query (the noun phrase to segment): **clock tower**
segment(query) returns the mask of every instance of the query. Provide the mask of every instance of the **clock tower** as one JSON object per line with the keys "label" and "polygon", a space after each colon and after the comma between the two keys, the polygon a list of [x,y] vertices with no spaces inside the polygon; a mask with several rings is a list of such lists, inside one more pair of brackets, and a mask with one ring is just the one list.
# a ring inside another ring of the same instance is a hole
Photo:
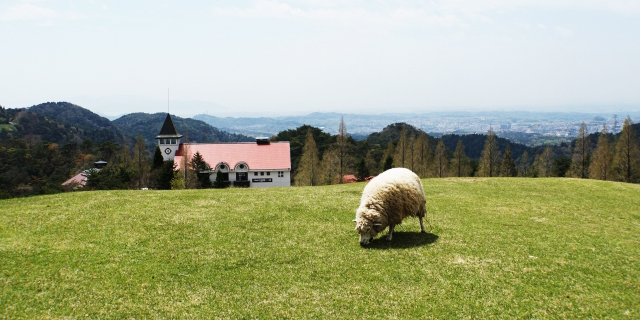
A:
{"label": "clock tower", "polygon": [[173,160],[179,147],[181,140],[182,135],[178,133],[172,120],[168,113],[167,116],[159,134],[156,137],[158,144],[163,156],[163,160],[166,161]]}

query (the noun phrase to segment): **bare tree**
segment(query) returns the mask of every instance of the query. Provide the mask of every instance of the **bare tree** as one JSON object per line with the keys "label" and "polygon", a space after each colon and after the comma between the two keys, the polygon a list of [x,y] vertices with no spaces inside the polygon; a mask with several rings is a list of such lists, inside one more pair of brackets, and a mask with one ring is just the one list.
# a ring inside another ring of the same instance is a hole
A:
{"label": "bare tree", "polygon": [[589,169],[589,176],[591,179],[608,180],[613,179],[613,153],[611,144],[609,142],[609,135],[606,126],[603,124],[598,140]]}
{"label": "bare tree", "polygon": [[461,139],[459,139],[456,146],[456,150],[454,152],[453,157],[451,161],[451,166],[450,166],[452,174],[455,174],[455,176],[460,177],[468,176],[471,174],[470,159],[466,156],[464,144],[463,144]]}
{"label": "bare tree", "polygon": [[432,151],[429,145],[428,139],[426,133],[422,132],[418,137],[415,142],[414,151],[414,160],[416,172],[421,178],[425,178],[429,176],[431,166],[433,162],[433,156]]}
{"label": "bare tree", "polygon": [[338,159],[339,183],[343,183],[343,179],[344,175],[347,171],[352,161],[351,156],[351,150],[348,138],[346,126],[342,116],[341,120],[336,141],[336,150]]}
{"label": "bare tree", "polygon": [[135,171],[137,183],[137,188],[148,187],[149,169],[150,168],[145,146],[144,139],[141,134],[139,134],[136,141],[136,145],[134,147],[134,158],[133,162],[135,167]]}
{"label": "bare tree", "polygon": [[536,169],[538,177],[550,177],[552,169],[553,163],[553,154],[552,150],[550,146],[546,146],[542,154],[538,155],[534,161],[534,165]]}
{"label": "bare tree", "polygon": [[300,161],[295,177],[295,185],[300,186],[313,186],[319,184],[320,172],[320,167],[318,155],[318,151],[312,132],[311,128],[309,128],[306,137]]}
{"label": "bare tree", "polygon": [[615,154],[613,164],[617,174],[618,180],[626,182],[633,182],[637,181],[640,174],[640,152],[638,144],[638,138],[629,116],[625,119],[619,139],[616,145]]}
{"label": "bare tree", "polygon": [[446,147],[442,139],[440,139],[437,145],[434,160],[435,177],[446,177],[448,173],[448,164],[449,166],[448,157],[448,152]]}
{"label": "bare tree", "polygon": [[501,155],[498,146],[497,139],[491,125],[485,142],[485,145],[481,156],[479,169],[477,174],[480,176],[489,177],[493,177],[498,175],[498,169],[500,162]]}
{"label": "bare tree", "polygon": [[393,157],[394,159],[394,167],[407,167],[406,162],[406,156],[408,149],[408,141],[406,124],[402,124],[402,128],[399,141],[395,149],[395,153]]}
{"label": "bare tree", "polygon": [[589,166],[589,157],[590,141],[588,135],[588,131],[585,123],[583,122],[580,127],[578,135],[573,152],[572,161],[568,174],[569,176],[577,178],[588,178],[589,174],[588,170]]}

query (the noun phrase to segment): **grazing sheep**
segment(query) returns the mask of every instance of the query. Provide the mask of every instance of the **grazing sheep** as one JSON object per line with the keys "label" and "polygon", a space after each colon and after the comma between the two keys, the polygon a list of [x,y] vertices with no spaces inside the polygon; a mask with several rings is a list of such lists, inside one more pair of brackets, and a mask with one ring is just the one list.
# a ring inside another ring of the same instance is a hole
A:
{"label": "grazing sheep", "polygon": [[389,232],[386,240],[391,241],[395,225],[400,225],[403,219],[410,216],[419,218],[421,228],[421,232],[425,232],[423,221],[426,211],[426,201],[420,179],[417,175],[410,170],[403,168],[393,168],[382,173],[370,181],[363,190],[360,205],[356,212],[356,230],[360,235],[360,246],[366,246],[372,238],[389,226]]}

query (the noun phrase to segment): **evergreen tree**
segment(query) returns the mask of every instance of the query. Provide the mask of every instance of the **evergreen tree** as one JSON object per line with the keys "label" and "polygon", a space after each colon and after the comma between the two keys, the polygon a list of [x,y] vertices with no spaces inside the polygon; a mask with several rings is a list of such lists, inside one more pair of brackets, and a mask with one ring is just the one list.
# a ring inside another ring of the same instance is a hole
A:
{"label": "evergreen tree", "polygon": [[161,150],[160,150],[159,146],[156,146],[153,159],[152,170],[155,170],[163,166],[164,162],[164,161]]}
{"label": "evergreen tree", "polygon": [[501,157],[500,152],[498,148],[498,143],[491,125],[486,138],[484,147],[480,161],[479,168],[477,174],[478,176],[489,177],[493,177],[498,175],[498,171]]}
{"label": "evergreen tree", "polygon": [[640,177],[640,148],[638,145],[638,138],[629,116],[625,120],[618,141],[616,145],[613,165],[617,176],[617,180],[627,182],[637,182]]}
{"label": "evergreen tree", "polygon": [[461,139],[459,139],[456,146],[451,163],[451,173],[458,177],[462,177],[469,176],[471,172],[470,159],[466,156],[464,144],[463,144]]}
{"label": "evergreen tree", "polygon": [[174,176],[170,183],[171,185],[171,190],[180,190],[185,189],[185,181],[180,171],[176,171],[175,173],[174,171]]}
{"label": "evergreen tree", "polygon": [[224,177],[222,171],[218,170],[216,174],[216,178],[213,184],[213,188],[219,189],[227,187],[224,181]]}
{"label": "evergreen tree", "polygon": [[364,181],[369,175],[369,170],[366,164],[366,163],[365,159],[361,159],[356,165],[356,176],[360,181]]}
{"label": "evergreen tree", "polygon": [[603,125],[594,153],[592,161],[589,168],[589,176],[591,179],[608,180],[613,179],[613,154],[611,145],[609,142],[609,135],[606,126]]}
{"label": "evergreen tree", "polygon": [[529,154],[525,149],[519,160],[518,167],[518,176],[523,177],[530,177],[531,173],[531,162]]}
{"label": "evergreen tree", "polygon": [[158,173],[157,178],[156,185],[158,189],[169,190],[171,189],[171,181],[174,176],[175,164],[173,160],[170,160],[165,162]]}
{"label": "evergreen tree", "polygon": [[587,129],[586,124],[583,122],[580,127],[577,139],[576,139],[573,153],[572,162],[569,171],[569,176],[576,178],[581,178],[583,179],[588,178],[589,174],[588,170],[589,166],[589,158],[590,140]]}
{"label": "evergreen tree", "polygon": [[436,147],[435,155],[434,160],[434,166],[435,172],[434,176],[439,177],[446,177],[448,173],[448,152],[446,147],[442,139],[440,139]]}
{"label": "evergreen tree", "polygon": [[513,159],[511,150],[510,145],[507,145],[504,158],[502,162],[501,169],[501,176],[506,177],[516,177],[518,173],[515,162]]}
{"label": "evergreen tree", "polygon": [[192,158],[191,163],[191,168],[196,174],[198,183],[197,184],[197,188],[210,188],[212,185],[210,179],[210,173],[211,169],[209,164],[205,162],[204,158],[202,156],[199,152],[196,152]]}
{"label": "evergreen tree", "polygon": [[148,187],[149,169],[149,161],[147,157],[145,144],[144,139],[141,134],[139,134],[136,141],[136,145],[134,147],[134,159],[133,163],[135,167],[135,172],[137,183],[137,188]]}
{"label": "evergreen tree", "polygon": [[383,171],[389,170],[389,169],[393,168],[393,157],[389,155],[385,160],[383,166]]}
{"label": "evergreen tree", "polygon": [[303,148],[302,154],[295,177],[295,185],[300,186],[313,186],[319,184],[320,176],[320,163],[318,155],[318,150],[310,127],[308,130]]}
{"label": "evergreen tree", "polygon": [[429,145],[428,139],[426,133],[421,132],[415,142],[414,153],[416,172],[421,178],[425,178],[429,177],[430,169],[433,162],[433,156],[431,148]]}

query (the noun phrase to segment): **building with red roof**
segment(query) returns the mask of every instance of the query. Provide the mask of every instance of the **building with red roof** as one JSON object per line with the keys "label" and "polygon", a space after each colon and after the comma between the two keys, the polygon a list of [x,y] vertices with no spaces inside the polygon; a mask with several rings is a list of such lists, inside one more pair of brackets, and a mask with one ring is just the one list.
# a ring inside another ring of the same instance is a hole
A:
{"label": "building with red roof", "polygon": [[290,187],[291,175],[291,169],[290,146],[289,142],[272,142],[267,138],[257,138],[255,142],[227,143],[182,143],[181,136],[177,131],[169,115],[168,114],[160,134],[156,137],[165,161],[174,160],[178,169],[183,165],[186,156],[189,161],[197,152],[211,168],[207,173],[209,173],[211,182],[215,181],[218,172],[222,173],[224,181],[234,186],[249,187]]}

